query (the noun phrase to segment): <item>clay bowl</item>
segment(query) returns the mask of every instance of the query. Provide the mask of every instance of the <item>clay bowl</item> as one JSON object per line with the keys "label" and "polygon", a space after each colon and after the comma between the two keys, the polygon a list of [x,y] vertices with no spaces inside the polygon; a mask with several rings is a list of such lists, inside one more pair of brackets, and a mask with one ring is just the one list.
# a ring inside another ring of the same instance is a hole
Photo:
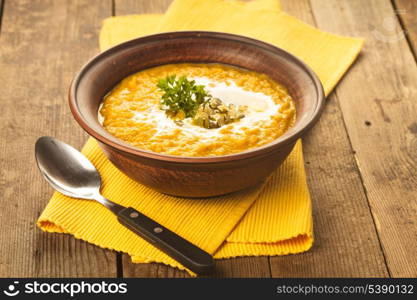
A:
{"label": "clay bowl", "polygon": [[[200,32],[194,31],[165,33],[138,38],[116,46],[96,56],[84,66],[72,82],[69,93],[69,102],[71,110],[76,120],[84,130],[98,141],[102,149],[112,163],[123,172],[133,179],[160,192],[172,195],[190,197],[205,197],[221,195],[244,189],[258,184],[274,171],[290,153],[296,141],[304,135],[316,122],[321,114],[324,103],[324,93],[320,82],[317,77],[304,63],[285,51],[264,42],[241,36],[215,32]],[[287,87],[296,104],[297,118],[295,125],[281,137],[267,145],[237,154],[215,157],[185,157],[164,155],[138,149],[110,135],[98,122],[98,109],[103,97],[118,83],[130,74],[155,66],[181,62],[208,63],[219,63],[231,65],[266,74],[273,79]]]}

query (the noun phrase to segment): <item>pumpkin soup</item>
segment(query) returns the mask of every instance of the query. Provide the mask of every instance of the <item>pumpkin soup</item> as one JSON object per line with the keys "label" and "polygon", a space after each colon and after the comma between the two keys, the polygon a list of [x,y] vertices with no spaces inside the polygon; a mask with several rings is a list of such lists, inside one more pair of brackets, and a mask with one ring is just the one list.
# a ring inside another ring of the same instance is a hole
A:
{"label": "pumpkin soup", "polygon": [[225,65],[215,64],[170,64],[147,69],[127,77],[105,96],[99,110],[99,116],[103,126],[112,135],[138,148],[163,154],[193,157],[218,156],[238,153],[270,143],[285,133],[295,122],[295,104],[285,88],[265,75]]}

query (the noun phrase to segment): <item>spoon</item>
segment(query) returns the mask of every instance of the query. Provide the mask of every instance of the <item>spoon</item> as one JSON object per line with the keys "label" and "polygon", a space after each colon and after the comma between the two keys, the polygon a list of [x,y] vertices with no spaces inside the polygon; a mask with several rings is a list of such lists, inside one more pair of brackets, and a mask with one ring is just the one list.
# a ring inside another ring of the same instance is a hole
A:
{"label": "spoon", "polygon": [[42,137],[37,140],[35,147],[35,155],[38,166],[42,174],[54,189],[69,197],[90,200],[94,200],[100,203],[115,214],[119,222],[156,247],[192,271],[198,274],[204,274],[212,271],[214,264],[212,256],[183,238],[154,221],[133,208],[129,207],[124,207],[107,199],[100,194],[101,178],[99,173],[92,163],[81,153],[74,148],[63,142],[51,137]]}

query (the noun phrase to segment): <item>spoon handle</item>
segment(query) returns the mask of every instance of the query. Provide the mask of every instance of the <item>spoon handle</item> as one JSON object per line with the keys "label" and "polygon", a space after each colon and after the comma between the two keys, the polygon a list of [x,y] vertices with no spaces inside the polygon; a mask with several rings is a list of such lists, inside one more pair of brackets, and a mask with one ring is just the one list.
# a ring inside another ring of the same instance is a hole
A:
{"label": "spoon handle", "polygon": [[120,210],[117,215],[119,222],[140,236],[165,253],[192,271],[198,274],[206,274],[212,271],[214,264],[212,256],[198,247],[146,216],[131,207]]}

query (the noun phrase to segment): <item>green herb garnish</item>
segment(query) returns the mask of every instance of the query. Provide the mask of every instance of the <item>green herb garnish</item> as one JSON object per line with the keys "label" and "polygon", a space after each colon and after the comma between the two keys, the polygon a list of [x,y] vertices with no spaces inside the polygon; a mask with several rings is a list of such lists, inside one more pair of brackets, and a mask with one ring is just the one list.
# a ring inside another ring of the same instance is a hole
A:
{"label": "green herb garnish", "polygon": [[172,75],[158,81],[157,87],[164,92],[161,101],[161,108],[166,111],[167,115],[172,116],[170,117],[180,116],[181,119],[194,116],[200,104],[204,102],[209,95],[207,91],[205,90],[204,85],[196,85],[195,80],[188,80],[184,75],[176,79],[176,75]]}

